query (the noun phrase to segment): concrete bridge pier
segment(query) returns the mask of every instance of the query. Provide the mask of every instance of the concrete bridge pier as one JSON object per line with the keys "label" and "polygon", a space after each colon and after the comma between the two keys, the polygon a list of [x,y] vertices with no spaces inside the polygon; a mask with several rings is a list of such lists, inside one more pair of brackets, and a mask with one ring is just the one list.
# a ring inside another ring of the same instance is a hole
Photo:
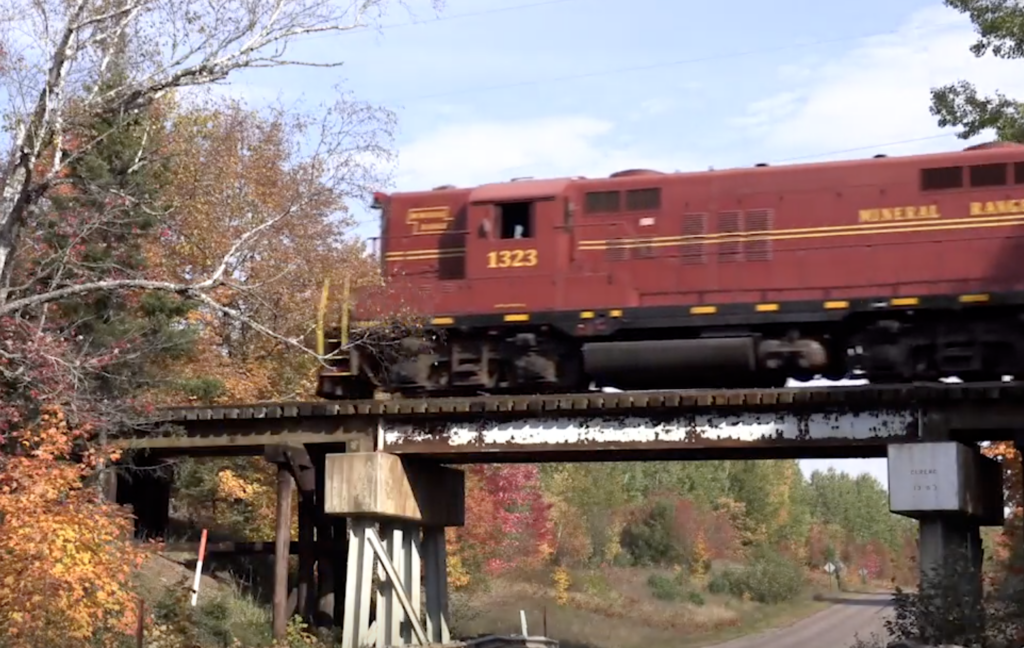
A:
{"label": "concrete bridge pier", "polygon": [[922,442],[890,445],[888,449],[890,508],[893,512],[917,519],[919,523],[919,561],[920,575],[918,623],[922,641],[943,643],[958,638],[960,644],[984,631],[982,568],[984,556],[980,532],[981,526],[1001,526],[1004,522],[1002,472],[998,461],[982,455],[978,444],[954,441],[932,422],[933,426],[923,428]]}
{"label": "concrete bridge pier", "polygon": [[379,452],[328,454],[325,463],[324,511],[327,515],[344,516],[349,520],[349,532],[342,648],[356,648],[449,643],[450,639],[446,561],[445,528],[465,524],[465,477],[461,470]]}

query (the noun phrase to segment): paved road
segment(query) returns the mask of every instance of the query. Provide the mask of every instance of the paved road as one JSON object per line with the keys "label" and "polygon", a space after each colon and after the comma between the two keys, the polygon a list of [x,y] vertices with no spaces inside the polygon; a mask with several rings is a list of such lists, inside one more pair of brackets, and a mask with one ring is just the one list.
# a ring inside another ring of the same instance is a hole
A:
{"label": "paved road", "polygon": [[710,648],[849,648],[857,636],[868,641],[872,632],[884,637],[883,621],[891,612],[891,596],[887,594],[841,594],[836,596],[836,604],[814,615],[787,627],[775,629],[756,635],[743,637],[724,643],[718,644]]}

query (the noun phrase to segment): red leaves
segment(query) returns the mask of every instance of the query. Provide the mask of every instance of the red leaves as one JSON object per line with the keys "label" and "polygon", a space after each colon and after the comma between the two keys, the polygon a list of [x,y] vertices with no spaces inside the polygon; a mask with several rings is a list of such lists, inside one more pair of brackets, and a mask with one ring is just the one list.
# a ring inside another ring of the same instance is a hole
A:
{"label": "red leaves", "polygon": [[714,511],[699,506],[690,499],[676,498],[675,505],[675,523],[674,534],[680,541],[688,554],[694,550],[700,540],[705,544],[709,559],[724,559],[733,557],[738,547],[738,534],[729,517],[728,512],[724,510]]}
{"label": "red leaves", "polygon": [[493,465],[475,465],[467,467],[466,512],[466,525],[455,533],[453,552],[458,554],[463,565],[472,573],[485,572],[490,575],[495,575],[513,568],[536,565],[552,551],[549,506],[544,500],[541,492],[537,467],[530,465],[497,466]]}

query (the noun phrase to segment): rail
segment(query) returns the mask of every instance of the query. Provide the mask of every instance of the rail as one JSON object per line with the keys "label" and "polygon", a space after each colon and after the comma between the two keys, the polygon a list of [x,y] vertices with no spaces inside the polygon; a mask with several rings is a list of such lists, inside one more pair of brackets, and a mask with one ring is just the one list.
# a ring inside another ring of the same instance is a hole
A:
{"label": "rail", "polygon": [[803,409],[825,410],[834,408],[851,409],[905,408],[911,405],[936,405],[1024,398],[1024,382],[962,384],[922,383],[903,385],[874,385],[765,389],[694,390],[572,394],[564,395],[527,395],[378,400],[293,402],[274,402],[237,405],[172,407],[159,409],[152,420],[169,423],[199,421],[375,416],[413,418],[486,413],[490,414],[561,413],[644,411],[685,409],[690,410],[728,410],[761,411]]}
{"label": "rail", "polygon": [[1024,384],[1010,383],[874,385],[831,387],[667,391],[377,400],[259,403],[239,405],[173,407],[160,410],[117,436],[118,444],[159,454],[219,456],[262,453],[267,446],[315,444],[324,452],[379,450],[458,463],[489,461],[625,460],[633,458],[739,457],[745,454],[784,457],[884,456],[887,444],[919,441],[921,427],[939,418],[954,437],[965,442],[1015,438],[1024,420]]}

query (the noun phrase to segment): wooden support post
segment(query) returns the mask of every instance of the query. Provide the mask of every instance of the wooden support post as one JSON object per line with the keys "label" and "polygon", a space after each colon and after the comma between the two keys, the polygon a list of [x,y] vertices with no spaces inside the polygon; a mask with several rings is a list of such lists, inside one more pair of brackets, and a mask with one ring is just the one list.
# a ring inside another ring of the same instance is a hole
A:
{"label": "wooden support post", "polygon": [[[299,446],[278,445],[264,447],[264,457],[278,467],[277,494],[277,511],[275,543],[273,613],[273,629],[274,639],[285,639],[290,610],[293,606],[290,602],[288,577],[291,540],[291,504],[293,489],[295,485],[304,496],[300,500],[300,509],[303,505],[302,499],[311,500],[315,486],[313,465],[305,449]],[[303,581],[306,574],[301,571],[293,607],[301,614],[306,607],[304,594],[308,595],[312,584],[307,580]],[[303,553],[308,557],[313,549],[310,537],[300,538],[300,566]]]}
{"label": "wooden support post", "polygon": [[286,639],[288,620],[288,567],[291,536],[291,500],[294,481],[287,466],[278,464],[275,548],[273,606],[273,635],[276,641]]}
{"label": "wooden support post", "polygon": [[311,621],[316,606],[315,563],[316,558],[315,533],[315,525],[316,505],[313,491],[300,492],[299,507],[299,569],[297,591],[297,612],[307,623]]}
{"label": "wooden support post", "polygon": [[448,589],[446,563],[447,559],[444,527],[425,527],[423,531],[422,544],[425,556],[426,604],[427,632],[431,641],[437,643],[446,643],[450,642]]}
{"label": "wooden support post", "polygon": [[[444,644],[450,642],[449,620],[443,527],[422,527],[419,523],[402,520],[384,520],[380,522],[381,534],[374,527],[379,523],[372,518],[352,517],[350,523],[352,528],[348,559],[347,601],[342,634],[342,648],[359,648],[370,645],[380,648],[391,646]],[[422,601],[421,592],[425,588],[426,598]],[[376,612],[371,621],[371,610]]]}
{"label": "wooden support post", "polygon": [[333,574],[333,618],[340,622],[344,617],[346,604],[347,576],[347,560],[349,540],[348,521],[345,517],[337,517],[332,520],[332,529],[335,546],[331,550]]}
{"label": "wooden support post", "polygon": [[361,648],[370,644],[382,648],[386,646],[440,644],[450,642],[444,527],[465,524],[464,475],[462,471],[377,452],[329,455],[325,464],[325,510],[326,514],[348,517],[349,539],[342,644],[343,648]]}
{"label": "wooden support post", "polygon": [[[317,551],[316,563],[317,579],[316,608],[314,614],[316,627],[331,628],[341,621],[341,617],[335,615],[335,561],[333,557],[336,552],[326,551],[321,548]],[[334,540],[333,526],[324,513],[324,474],[325,454],[319,450],[312,450],[315,476],[315,522],[317,542],[318,546]]]}

